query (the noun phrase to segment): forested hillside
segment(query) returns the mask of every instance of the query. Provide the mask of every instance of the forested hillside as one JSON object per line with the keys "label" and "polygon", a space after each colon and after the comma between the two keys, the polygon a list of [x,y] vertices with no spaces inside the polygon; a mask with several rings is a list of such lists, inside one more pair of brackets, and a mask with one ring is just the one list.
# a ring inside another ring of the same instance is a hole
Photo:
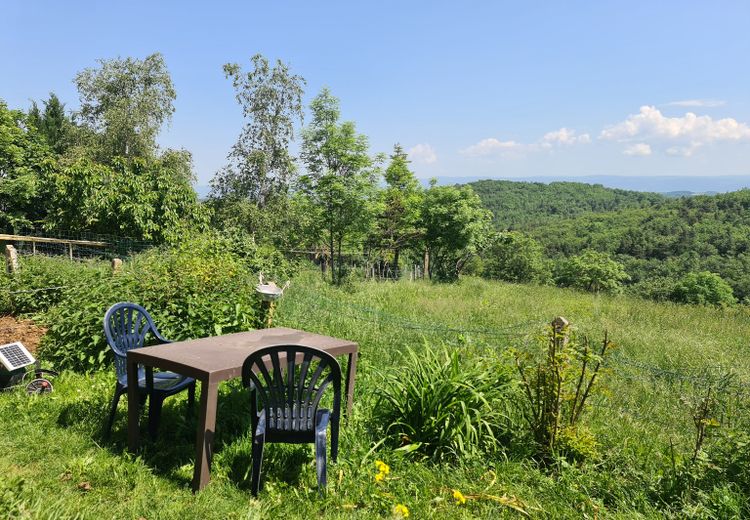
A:
{"label": "forested hillside", "polygon": [[743,301],[750,293],[750,189],[726,194],[679,199],[658,207],[587,215],[529,228],[530,233],[540,241],[548,255],[554,257],[565,256],[590,248],[614,254],[625,263],[633,283],[641,286],[652,296],[663,296],[664,283],[658,281],[674,279],[686,271],[709,271],[718,274],[731,285],[737,298]]}
{"label": "forested hillside", "polygon": [[609,212],[623,209],[642,208],[657,206],[665,202],[668,198],[658,194],[607,188],[603,186],[571,182],[534,183],[499,180],[481,180],[469,184],[480,197],[484,205],[493,212],[495,225],[500,229],[515,229],[520,227],[537,225],[543,222],[594,212]]}
{"label": "forested hillside", "polygon": [[587,250],[605,253],[622,264],[629,278],[626,285],[635,293],[655,299],[668,299],[673,296],[675,285],[689,273],[707,272],[717,274],[730,285],[736,298],[742,302],[750,295],[750,190],[714,195],[704,195],[674,199],[655,194],[610,189],[595,185],[572,183],[543,184],[503,181],[481,181],[472,184],[487,208],[493,211],[495,225],[499,230],[514,229],[529,235],[538,242],[545,257],[558,264]]}

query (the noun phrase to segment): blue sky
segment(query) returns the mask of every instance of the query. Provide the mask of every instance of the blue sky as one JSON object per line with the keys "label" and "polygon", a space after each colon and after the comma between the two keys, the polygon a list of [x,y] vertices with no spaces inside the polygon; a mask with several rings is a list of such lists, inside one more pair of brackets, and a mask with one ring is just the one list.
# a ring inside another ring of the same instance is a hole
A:
{"label": "blue sky", "polygon": [[53,91],[74,110],[79,102],[72,80],[77,71],[96,65],[96,59],[129,56],[142,58],[156,50],[164,55],[177,90],[175,119],[159,138],[161,145],[191,150],[200,184],[205,184],[222,164],[242,125],[241,112],[220,67],[228,61],[247,65],[255,52],[283,60],[307,80],[307,101],[326,85],[340,98],[343,118],[356,121],[359,131],[369,136],[372,152],[389,152],[396,141],[412,152],[412,165],[419,177],[446,176],[723,175],[750,175],[750,2],[570,2],[281,2],[38,2],[5,0],[0,41],[0,96],[13,108],[23,108]]}

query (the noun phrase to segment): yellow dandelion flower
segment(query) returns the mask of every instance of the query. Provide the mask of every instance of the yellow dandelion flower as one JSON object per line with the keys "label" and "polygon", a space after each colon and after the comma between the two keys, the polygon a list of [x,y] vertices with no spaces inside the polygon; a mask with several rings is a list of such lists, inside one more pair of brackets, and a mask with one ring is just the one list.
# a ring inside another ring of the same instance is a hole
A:
{"label": "yellow dandelion flower", "polygon": [[393,510],[394,514],[403,518],[405,518],[409,517],[409,510],[405,505],[401,504],[397,504],[394,508]]}
{"label": "yellow dandelion flower", "polygon": [[385,476],[385,474],[381,472],[380,472],[375,475],[375,480],[376,482],[380,482],[384,480]]}
{"label": "yellow dandelion flower", "polygon": [[461,505],[466,503],[467,499],[466,498],[459,490],[455,489],[454,488],[452,496],[455,500],[457,505]]}
{"label": "yellow dandelion flower", "polygon": [[380,460],[376,460],[375,462],[376,468],[378,471],[387,475],[390,471],[390,467],[382,461]]}

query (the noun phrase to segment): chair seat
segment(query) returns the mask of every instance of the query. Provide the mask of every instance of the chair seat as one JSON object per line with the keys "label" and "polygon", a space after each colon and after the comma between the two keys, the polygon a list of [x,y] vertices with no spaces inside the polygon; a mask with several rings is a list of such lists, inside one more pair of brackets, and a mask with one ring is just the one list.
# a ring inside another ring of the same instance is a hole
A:
{"label": "chair seat", "polygon": [[[153,372],[154,386],[154,391],[169,393],[176,393],[189,386],[195,382],[194,378],[185,376],[171,372]],[[146,382],[145,369],[139,366],[138,375],[138,385],[140,390],[145,391],[146,387]],[[119,383],[124,387],[127,387],[127,376],[126,374],[118,378]]]}

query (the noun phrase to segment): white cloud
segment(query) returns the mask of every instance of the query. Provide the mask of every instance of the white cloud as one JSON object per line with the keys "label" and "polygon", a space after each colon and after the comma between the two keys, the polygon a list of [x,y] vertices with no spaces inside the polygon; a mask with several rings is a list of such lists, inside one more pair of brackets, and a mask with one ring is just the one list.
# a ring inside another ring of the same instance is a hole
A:
{"label": "white cloud", "polygon": [[517,151],[525,147],[522,144],[512,140],[508,141],[501,141],[495,138],[488,138],[482,140],[479,142],[462,150],[461,153],[465,155],[475,157],[491,155],[501,152],[513,151]]}
{"label": "white cloud", "polygon": [[650,145],[645,143],[636,143],[626,148],[623,152],[624,155],[633,156],[647,156],[651,155],[652,151]]}
{"label": "white cloud", "polygon": [[600,134],[600,139],[622,142],[645,141],[650,141],[671,146],[668,151],[671,155],[678,155],[689,156],[699,147],[709,144],[724,142],[750,141],[750,127],[732,118],[727,118],[715,120],[709,116],[698,116],[690,111],[681,117],[666,117],[656,108],[652,106],[642,106],[638,114],[628,116],[626,120],[606,128]]}
{"label": "white cloud", "polygon": [[586,133],[577,136],[575,130],[568,129],[564,127],[558,130],[545,134],[541,141],[541,145],[548,148],[555,144],[568,146],[576,144],[586,144],[590,142],[590,136]]}
{"label": "white cloud", "polygon": [[425,143],[423,144],[418,144],[410,148],[407,153],[410,158],[416,162],[431,164],[437,162],[437,156],[435,150],[431,145]]}
{"label": "white cloud", "polygon": [[704,107],[709,108],[722,106],[726,105],[726,101],[722,100],[710,99],[691,99],[689,100],[683,100],[670,102],[665,104],[665,106],[693,107]]}
{"label": "white cloud", "polygon": [[486,138],[473,145],[461,150],[462,154],[473,157],[487,156],[491,155],[504,154],[511,152],[537,152],[541,150],[548,150],[556,146],[570,146],[578,144],[586,144],[591,142],[590,135],[586,133],[578,135],[575,130],[570,129],[563,127],[558,130],[546,133],[541,139],[533,143],[522,143],[512,140],[504,141],[494,138]]}

